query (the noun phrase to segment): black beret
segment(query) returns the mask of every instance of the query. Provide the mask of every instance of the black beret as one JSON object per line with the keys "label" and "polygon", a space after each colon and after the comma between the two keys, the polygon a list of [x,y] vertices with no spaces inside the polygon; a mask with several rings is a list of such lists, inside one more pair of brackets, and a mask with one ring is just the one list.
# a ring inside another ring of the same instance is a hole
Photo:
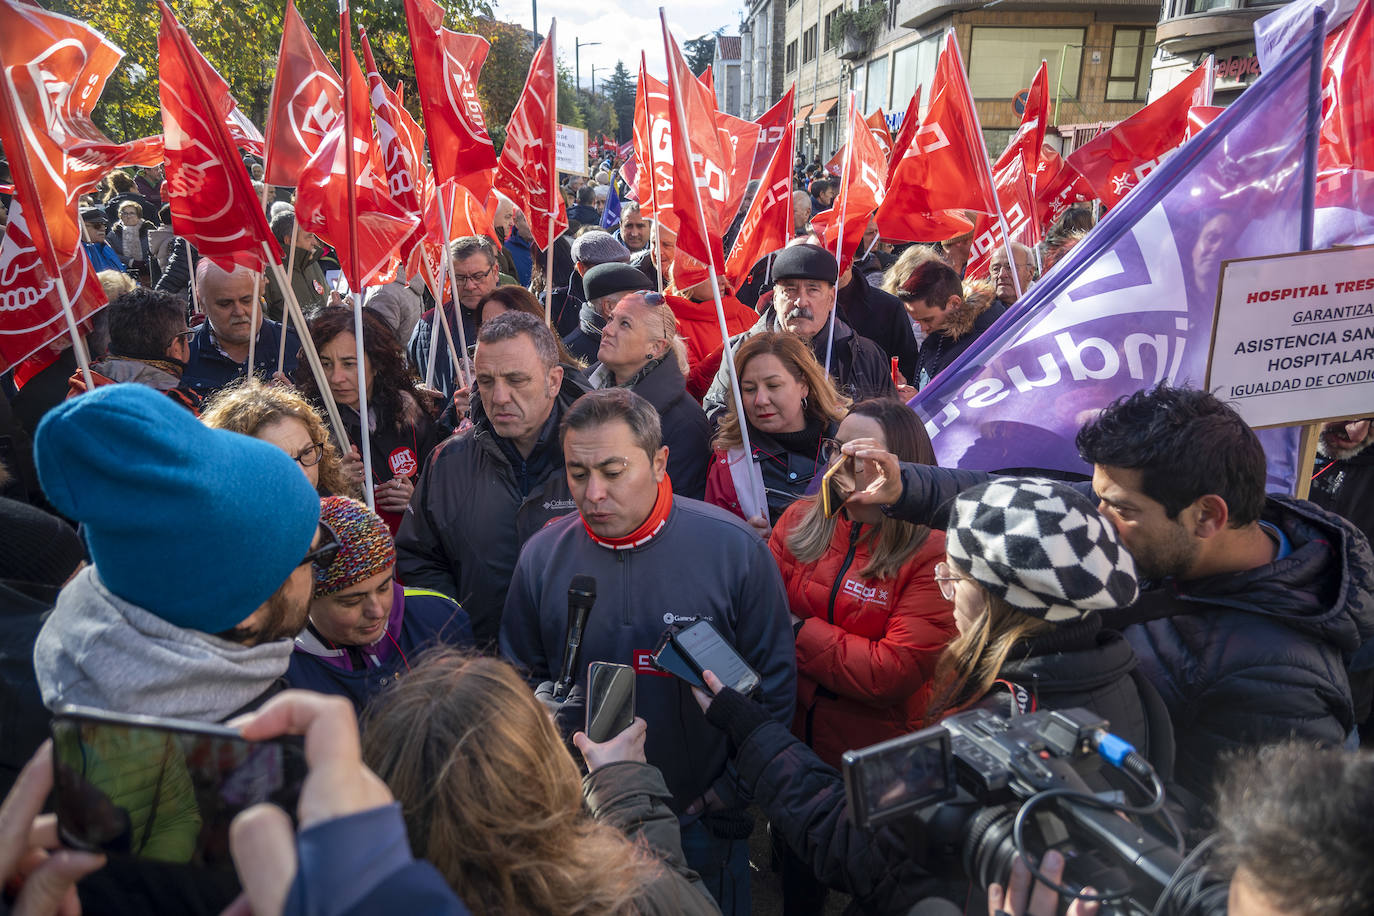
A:
{"label": "black beret", "polygon": [[773,261],[771,275],[775,282],[787,279],[810,279],[836,284],[838,277],[838,267],[834,254],[817,245],[809,244],[802,244],[787,247],[777,254]]}
{"label": "black beret", "polygon": [[591,267],[583,277],[584,292],[589,302],[616,293],[634,291],[645,291],[654,289],[654,285],[645,274],[635,268],[621,262],[610,262]]}
{"label": "black beret", "polygon": [[102,208],[96,207],[89,207],[82,210],[80,215],[83,222],[89,222],[108,223],[108,217],[106,213]]}

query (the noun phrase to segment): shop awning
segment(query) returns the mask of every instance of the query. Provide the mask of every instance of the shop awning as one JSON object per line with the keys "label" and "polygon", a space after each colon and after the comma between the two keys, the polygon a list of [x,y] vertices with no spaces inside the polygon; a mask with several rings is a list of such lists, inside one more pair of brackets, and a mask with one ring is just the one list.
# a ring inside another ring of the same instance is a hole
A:
{"label": "shop awning", "polygon": [[838,96],[819,102],[809,116],[808,122],[812,124],[823,124],[828,118],[831,111],[838,102]]}
{"label": "shop awning", "polygon": [[797,112],[796,119],[796,124],[800,127],[806,123],[806,117],[813,107],[810,105],[802,105]]}

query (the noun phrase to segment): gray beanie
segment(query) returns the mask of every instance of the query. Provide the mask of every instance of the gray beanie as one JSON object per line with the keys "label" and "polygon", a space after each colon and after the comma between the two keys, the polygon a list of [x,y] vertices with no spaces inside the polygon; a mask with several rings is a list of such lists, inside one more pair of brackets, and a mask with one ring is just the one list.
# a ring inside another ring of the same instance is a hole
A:
{"label": "gray beanie", "polygon": [[571,248],[572,257],[575,262],[590,266],[614,262],[627,263],[631,260],[631,254],[627,247],[609,233],[599,230],[594,230],[582,234],[573,240]]}
{"label": "gray beanie", "polygon": [[975,581],[1019,611],[1056,623],[1077,620],[1092,612],[1127,607],[1137,599],[1138,583],[1134,559],[1121,543],[1118,534],[1087,497],[1061,483],[1037,478],[998,478],[960,493],[952,508],[946,543],[949,559]]}

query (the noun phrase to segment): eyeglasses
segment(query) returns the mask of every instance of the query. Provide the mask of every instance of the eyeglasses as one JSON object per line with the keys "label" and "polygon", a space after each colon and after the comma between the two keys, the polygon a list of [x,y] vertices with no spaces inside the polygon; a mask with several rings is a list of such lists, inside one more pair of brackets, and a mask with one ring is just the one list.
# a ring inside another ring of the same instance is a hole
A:
{"label": "eyeglasses", "polygon": [[470,284],[479,284],[488,278],[494,269],[494,266],[480,272],[468,275],[460,274],[453,274],[452,278],[455,283],[460,286],[466,286]]}
{"label": "eyeglasses", "polygon": [[822,461],[827,464],[832,463],[842,455],[842,449],[843,443],[833,438],[825,437],[820,440],[820,450],[819,454]]}
{"label": "eyeglasses", "polygon": [[321,461],[325,448],[322,443],[314,443],[303,448],[293,456],[294,460],[303,467],[311,467],[316,465]]}
{"label": "eyeglasses", "polygon": [[174,343],[180,340],[189,343],[194,336],[198,333],[198,329],[193,328],[189,328],[186,330],[178,333],[173,336],[170,343]]}
{"label": "eyeglasses", "polygon": [[[1013,268],[1007,265],[998,264],[990,266],[990,275],[994,276],[1003,275],[1009,275],[1013,273]],[[1015,270],[1018,272],[1027,269],[1027,265],[1017,264]]]}
{"label": "eyeglasses", "polygon": [[299,565],[312,564],[321,572],[327,571],[337,557],[342,546],[337,535],[330,525],[320,521],[319,526],[326,536],[320,546],[308,552]]}
{"label": "eyeglasses", "polygon": [[941,561],[935,565],[933,578],[937,583],[943,597],[947,600],[953,601],[955,596],[955,582],[968,580],[969,577],[955,575],[952,568],[947,562]]}

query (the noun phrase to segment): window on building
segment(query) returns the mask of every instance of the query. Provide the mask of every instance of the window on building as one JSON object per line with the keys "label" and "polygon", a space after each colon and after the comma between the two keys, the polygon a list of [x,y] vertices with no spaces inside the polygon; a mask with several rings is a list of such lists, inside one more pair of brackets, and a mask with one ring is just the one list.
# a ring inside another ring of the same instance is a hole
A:
{"label": "window on building", "polygon": [[870,62],[867,67],[867,79],[865,95],[860,109],[865,115],[870,114],[881,106],[886,110],[889,106],[888,90],[889,59],[886,55]]}
{"label": "window on building", "polygon": [[1186,0],[1185,5],[1185,9],[1186,13],[1190,14],[1206,12],[1215,9],[1234,6],[1234,0]]}
{"label": "window on building", "polygon": [[930,38],[909,44],[897,50],[892,56],[891,105],[895,108],[907,105],[917,85],[924,86],[927,97],[933,80],[943,35],[937,35]]}
{"label": "window on building", "polygon": [[1147,97],[1155,39],[1155,30],[1151,28],[1118,27],[1114,32],[1112,53],[1105,98],[1109,101],[1144,101]]}
{"label": "window on building", "polygon": [[834,20],[839,11],[838,8],[826,14],[824,18],[822,27],[823,41],[823,49],[827,51],[831,49],[832,45],[831,33]]}
{"label": "window on building", "polygon": [[974,98],[982,99],[1010,100],[1029,86],[1042,60],[1047,61],[1051,93],[1064,99],[1077,99],[1085,33],[1084,29],[976,27],[972,31],[972,46],[969,58],[969,82]]}
{"label": "window on building", "polygon": [[805,30],[802,35],[802,62],[805,63],[809,62],[815,58],[817,54],[817,26],[813,26]]}
{"label": "window on building", "polygon": [[786,45],[785,54],[785,72],[789,72],[794,71],[797,67],[797,58],[798,42],[795,39]]}
{"label": "window on building", "polygon": [[856,67],[851,73],[851,84],[850,88],[855,92],[855,103],[861,111],[866,110],[865,106],[866,104],[865,95],[867,71],[865,69]]}

